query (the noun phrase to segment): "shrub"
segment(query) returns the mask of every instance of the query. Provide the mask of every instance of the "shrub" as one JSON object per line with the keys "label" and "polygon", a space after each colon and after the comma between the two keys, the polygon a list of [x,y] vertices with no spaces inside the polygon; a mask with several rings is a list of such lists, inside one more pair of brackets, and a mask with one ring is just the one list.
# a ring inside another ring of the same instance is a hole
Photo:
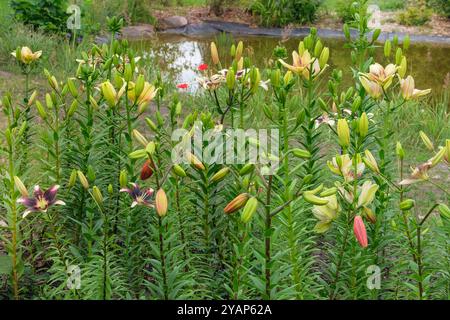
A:
{"label": "shrub", "polygon": [[440,13],[449,18],[450,18],[450,1],[448,0],[429,0],[429,4],[434,8],[435,8],[436,12]]}
{"label": "shrub", "polygon": [[399,14],[399,23],[404,25],[413,26],[418,26],[426,24],[430,19],[432,14],[432,10],[426,7],[425,1],[419,0],[420,1],[415,1],[411,3],[409,7],[404,11]]}
{"label": "shrub", "polygon": [[[338,4],[337,2],[336,12],[338,16],[341,20],[343,22],[349,22],[353,20],[353,16],[356,8],[355,7],[355,1],[351,0],[339,0]],[[359,4],[364,6],[366,12],[367,8],[367,1],[363,1]]]}
{"label": "shrub", "polygon": [[32,26],[36,29],[40,28],[48,32],[61,32],[65,29],[68,16],[66,10],[67,0],[11,0],[11,7],[14,12],[14,17],[19,21]]}
{"label": "shrub", "polygon": [[261,23],[266,26],[284,26],[290,23],[299,23],[301,24],[313,22],[316,18],[318,9],[321,3],[321,0],[257,0],[252,5],[250,9],[254,13],[260,16]]}

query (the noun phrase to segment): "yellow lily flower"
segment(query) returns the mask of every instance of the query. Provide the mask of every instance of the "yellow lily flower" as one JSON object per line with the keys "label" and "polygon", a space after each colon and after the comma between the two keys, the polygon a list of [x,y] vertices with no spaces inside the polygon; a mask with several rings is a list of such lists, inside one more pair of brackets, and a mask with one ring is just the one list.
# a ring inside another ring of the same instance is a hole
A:
{"label": "yellow lily flower", "polygon": [[399,79],[400,83],[402,97],[406,100],[414,99],[429,94],[431,91],[431,89],[421,90],[415,89],[415,84],[414,79],[413,77],[409,75],[406,79]]}
{"label": "yellow lily flower", "polygon": [[100,85],[100,87],[101,91],[105,99],[110,107],[114,107],[116,105],[123,94],[125,90],[126,86],[126,84],[123,85],[121,89],[117,92],[114,87],[109,80],[105,82]]}
{"label": "yellow lily flower", "polygon": [[334,194],[323,199],[328,200],[328,204],[319,206],[314,204],[312,211],[314,215],[319,221],[314,228],[315,232],[319,233],[323,233],[327,231],[330,227],[333,220],[337,218],[339,214],[339,206],[336,195]]}
{"label": "yellow lily flower", "polygon": [[[344,177],[345,182],[350,182],[354,180],[355,176],[354,170],[353,159],[350,159],[349,154],[344,154],[344,155],[333,157],[332,161],[328,161],[327,164],[330,170],[331,171],[336,174]],[[360,156],[357,161],[358,161],[357,166],[357,176],[360,177],[365,169],[365,164],[362,162]]]}
{"label": "yellow lily flower", "polygon": [[289,70],[296,74],[301,75],[307,79],[310,77],[310,72],[312,72],[312,76],[316,77],[322,73],[326,69],[327,65],[322,68],[321,69],[319,61],[316,57],[312,57],[308,50],[306,50],[300,55],[295,51],[293,51],[292,54],[293,63],[294,64],[290,65],[281,59],[278,59],[280,63]]}
{"label": "yellow lily flower", "polygon": [[377,184],[374,184],[370,181],[365,181],[362,186],[361,191],[358,197],[358,207],[367,206],[374,200],[375,194],[379,187]]}
{"label": "yellow lily flower", "polygon": [[15,51],[11,53],[13,56],[24,64],[30,64],[35,61],[39,59],[42,54],[42,51],[38,51],[34,53],[32,51],[30,48],[25,46],[26,47],[22,47],[20,51],[20,57],[17,57],[17,52]]}
{"label": "yellow lily flower", "polygon": [[374,81],[369,80],[366,76],[365,74],[364,74],[359,77],[359,79],[362,85],[366,91],[373,99],[377,99],[380,98],[383,92],[381,85]]}
{"label": "yellow lily flower", "polygon": [[395,75],[397,71],[398,67],[393,64],[388,64],[385,68],[381,65],[377,63],[370,65],[369,69],[369,73],[362,74],[364,75],[370,80],[376,82],[386,90],[392,83],[393,78]]}

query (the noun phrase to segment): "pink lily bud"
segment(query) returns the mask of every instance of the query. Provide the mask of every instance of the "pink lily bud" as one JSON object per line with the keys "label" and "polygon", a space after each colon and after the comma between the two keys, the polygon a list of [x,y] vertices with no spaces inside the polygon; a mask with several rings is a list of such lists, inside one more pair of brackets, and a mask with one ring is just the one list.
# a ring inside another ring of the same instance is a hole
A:
{"label": "pink lily bud", "polygon": [[354,219],[354,225],[353,227],[355,236],[360,245],[364,248],[367,247],[368,243],[367,235],[365,226],[361,216],[356,216]]}

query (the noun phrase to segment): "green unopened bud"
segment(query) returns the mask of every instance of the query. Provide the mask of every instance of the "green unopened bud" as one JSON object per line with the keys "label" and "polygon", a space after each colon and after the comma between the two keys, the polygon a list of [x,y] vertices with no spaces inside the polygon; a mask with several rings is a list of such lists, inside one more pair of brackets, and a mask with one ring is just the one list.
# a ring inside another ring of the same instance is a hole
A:
{"label": "green unopened bud", "polygon": [[306,49],[305,48],[304,42],[302,41],[300,42],[299,43],[299,48],[298,46],[299,55],[302,56]]}
{"label": "green unopened bud", "polygon": [[404,158],[405,154],[404,149],[403,150],[402,146],[400,142],[397,142],[396,147],[396,153],[397,157],[401,160]]}
{"label": "green unopened bud", "polygon": [[434,149],[434,146],[432,142],[426,134],[422,131],[420,131],[419,134],[425,146],[431,151],[435,150]]}
{"label": "green unopened bud", "polygon": [[319,61],[319,65],[322,70],[326,65],[329,59],[329,53],[330,55],[329,48],[327,47],[325,47],[322,51],[320,55]]}
{"label": "green unopened bud", "polygon": [[126,82],[128,82],[132,80],[133,75],[133,71],[131,66],[128,62],[125,66],[124,74],[124,78]]}
{"label": "green unopened bud", "polygon": [[291,71],[287,71],[284,76],[283,80],[285,85],[287,85],[292,80],[293,76],[292,72]]}
{"label": "green unopened bud", "polygon": [[37,92],[36,90],[34,91],[33,92],[28,100],[28,103],[27,104],[29,108],[34,102],[37,96]]}
{"label": "green unopened bud", "polygon": [[319,57],[322,51],[323,47],[323,45],[321,41],[319,39],[316,43],[314,50],[314,55],[315,57]]}
{"label": "green unopened bud", "polygon": [[128,175],[126,170],[124,169],[122,170],[121,171],[119,177],[119,183],[121,188],[125,188],[128,184]]}
{"label": "green unopened bud", "polygon": [[135,91],[135,97],[138,98],[141,94],[145,86],[145,79],[144,75],[139,75],[136,81],[134,89]]}
{"label": "green unopened bud", "polygon": [[410,39],[409,35],[406,35],[403,40],[403,49],[406,50],[409,48],[410,44]]}
{"label": "green unopened bud", "polygon": [[348,25],[348,24],[345,23],[343,26],[343,31],[344,35],[348,41],[350,38],[350,29]]}
{"label": "green unopened bud", "polygon": [[148,141],[138,130],[134,129],[132,132],[134,137],[142,146],[146,147],[148,143]]}
{"label": "green unopened bud", "polygon": [[329,200],[319,197],[315,195],[310,192],[304,192],[303,197],[307,202],[315,205],[319,205],[319,206],[328,204]]}
{"label": "green unopened bud", "polygon": [[450,219],[450,209],[447,205],[443,204],[439,204],[438,209],[442,217],[447,218],[445,219]]}
{"label": "green unopened bud", "polygon": [[156,124],[149,118],[145,118],[145,120],[148,126],[152,131],[157,132],[158,130]]}
{"label": "green unopened bud", "polygon": [[439,151],[430,159],[431,163],[431,167],[433,167],[437,165],[437,164],[441,162],[441,161],[444,157],[446,153],[446,148],[440,147]]}
{"label": "green unopened bud", "polygon": [[77,170],[73,169],[69,178],[68,184],[68,188],[72,188],[75,185],[77,177]]}
{"label": "green unopened bud", "polygon": [[85,189],[88,189],[89,187],[89,183],[86,177],[82,171],[78,170],[77,173],[78,177],[80,181],[80,182]]}
{"label": "green unopened bud", "polygon": [[112,184],[109,184],[107,188],[108,194],[112,195],[114,193],[114,189]]}
{"label": "green unopened bud", "polygon": [[368,133],[368,130],[369,124],[367,115],[364,111],[360,118],[358,124],[359,134],[362,138],[366,137]]}
{"label": "green unopened bud", "polygon": [[309,151],[297,148],[293,149],[292,148],[292,153],[293,153],[295,157],[301,158],[303,159],[307,159],[311,157],[311,153]]}
{"label": "green unopened bud", "polygon": [[236,52],[236,47],[233,43],[230,48],[230,56],[233,58],[235,58]]}
{"label": "green unopened bud", "polygon": [[242,40],[241,42],[240,40],[236,48],[236,50],[235,61],[239,61],[241,59],[244,47],[243,44]]}
{"label": "green unopened bud", "polygon": [[415,201],[411,199],[407,199],[403,201],[402,201],[399,205],[400,210],[405,211],[409,210],[414,207],[415,203]]}
{"label": "green unopened bud", "polygon": [[93,197],[97,204],[101,206],[103,203],[103,198],[102,194],[100,190],[97,186],[94,186],[92,192]]}
{"label": "green unopened bud", "polygon": [[70,77],[67,81],[67,85],[70,92],[73,97],[76,98],[78,97],[78,91],[72,79]]}
{"label": "green unopened bud", "polygon": [[335,187],[331,187],[333,188],[328,188],[323,191],[320,193],[320,197],[327,197],[333,195],[337,193],[337,188]]}
{"label": "green unopened bud", "polygon": [[227,176],[230,171],[231,170],[227,167],[225,167],[221,169],[215,174],[211,177],[211,182],[214,183],[218,182],[222,180]]}
{"label": "green unopened bud", "polygon": [[53,100],[50,94],[47,93],[45,97],[47,108],[52,109],[53,109],[54,106],[53,101]]}
{"label": "green unopened bud", "polygon": [[153,155],[156,149],[156,144],[152,141],[148,143],[145,150],[147,154],[151,156],[152,155]]}
{"label": "green unopened bud", "polygon": [[94,97],[92,96],[90,96],[89,99],[90,104],[94,107],[95,110],[98,110],[99,108],[98,104]]}
{"label": "green unopened bud", "polygon": [[385,57],[389,57],[391,53],[391,42],[390,40],[386,40],[384,47],[384,53]]}
{"label": "green unopened bud", "polygon": [[244,165],[239,172],[240,176],[242,176],[246,175],[250,173],[255,169],[255,165],[253,163],[249,163],[245,165]]}
{"label": "green unopened bud", "polygon": [[403,56],[401,60],[401,61],[400,65],[398,69],[398,75],[402,78],[404,78],[405,75],[407,70],[407,60],[405,56]]}
{"label": "green unopened bud", "polygon": [[381,32],[381,29],[377,29],[379,28],[375,29],[372,35],[372,43],[376,41],[377,41],[378,38]]}
{"label": "green unopened bud", "polygon": [[247,201],[247,202],[241,214],[241,220],[243,223],[247,223],[250,221],[254,214],[257,210],[258,205],[258,201],[257,198],[253,197]]}
{"label": "green unopened bud", "polygon": [[142,158],[147,157],[147,153],[145,149],[139,149],[132,152],[128,155],[130,159],[138,159]]}
{"label": "green unopened bud", "polygon": [[36,101],[36,108],[40,117],[44,120],[46,119],[47,115],[47,113],[44,106],[39,102],[41,101]]}
{"label": "green unopened bud", "polygon": [[28,191],[23,183],[19,177],[15,176],[14,175],[14,180],[16,188],[17,188],[23,197],[27,197],[29,196]]}
{"label": "green unopened bud", "polygon": [[69,117],[73,116],[78,108],[78,104],[79,105],[77,100],[74,100],[71,105],[67,113],[67,117],[68,115]]}
{"label": "green unopened bud", "polygon": [[347,120],[343,119],[338,119],[337,127],[338,141],[340,145],[340,146],[344,148],[349,146],[350,144],[350,132]]}
{"label": "green unopened bud", "polygon": [[173,167],[173,171],[177,176],[182,177],[186,177],[187,175],[184,169],[179,165],[174,165]]}
{"label": "green unopened bud", "polygon": [[234,88],[235,82],[235,74],[233,70],[234,69],[229,69],[226,76],[226,81],[227,87],[230,91],[231,90]]}
{"label": "green unopened bud", "polygon": [[401,48],[397,48],[396,54],[395,57],[395,61],[396,65],[400,65],[401,63],[402,58],[403,56],[403,52]]}

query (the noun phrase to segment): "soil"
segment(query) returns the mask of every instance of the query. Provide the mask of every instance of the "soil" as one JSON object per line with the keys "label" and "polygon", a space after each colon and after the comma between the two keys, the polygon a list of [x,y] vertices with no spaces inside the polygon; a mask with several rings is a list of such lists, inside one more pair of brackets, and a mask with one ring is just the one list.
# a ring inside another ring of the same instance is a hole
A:
{"label": "soil", "polygon": [[[166,8],[163,10],[156,10],[152,11],[152,15],[159,19],[175,15],[184,15],[187,19],[189,23],[199,23],[208,20],[217,20],[222,21],[248,24],[252,27],[257,27],[259,21],[258,17],[253,15],[247,10],[243,8],[227,8],[222,16],[218,17],[206,7],[194,7],[192,8]],[[382,11],[381,30],[385,32],[395,32],[413,34],[438,35],[445,36],[450,36],[450,19],[433,14],[430,22],[422,26],[408,26],[400,25],[397,21],[397,17],[400,11],[394,11],[386,12]],[[334,14],[325,12],[320,14],[319,18],[314,25],[319,28],[337,30],[342,30],[342,23],[338,17]],[[298,26],[291,25],[286,27],[287,29]]]}

